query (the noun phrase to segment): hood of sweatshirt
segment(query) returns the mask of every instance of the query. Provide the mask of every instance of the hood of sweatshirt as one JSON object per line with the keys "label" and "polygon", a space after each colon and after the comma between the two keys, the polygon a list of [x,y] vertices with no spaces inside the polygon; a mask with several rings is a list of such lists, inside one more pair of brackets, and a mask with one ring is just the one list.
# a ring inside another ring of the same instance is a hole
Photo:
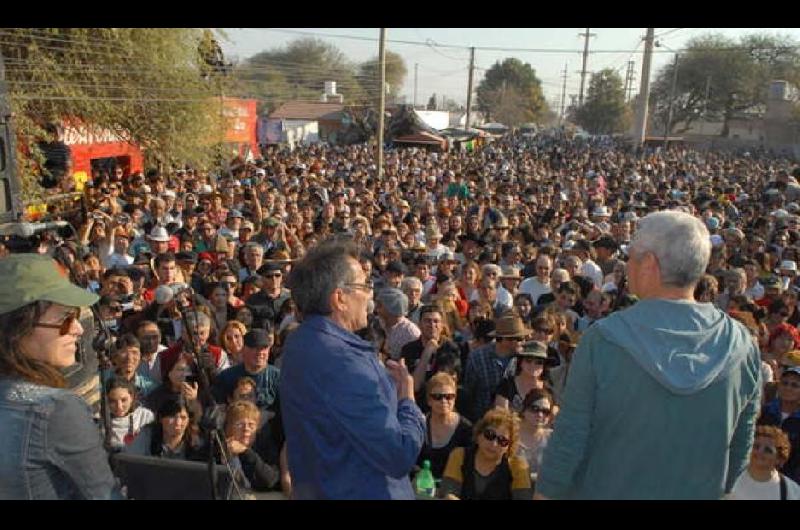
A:
{"label": "hood of sweatshirt", "polygon": [[690,395],[703,390],[719,378],[724,377],[748,355],[754,346],[753,340],[745,327],[709,303],[656,299],[648,299],[639,302],[629,309],[612,315],[596,323],[599,332],[609,341],[622,348],[646,371],[668,390],[679,395]]}

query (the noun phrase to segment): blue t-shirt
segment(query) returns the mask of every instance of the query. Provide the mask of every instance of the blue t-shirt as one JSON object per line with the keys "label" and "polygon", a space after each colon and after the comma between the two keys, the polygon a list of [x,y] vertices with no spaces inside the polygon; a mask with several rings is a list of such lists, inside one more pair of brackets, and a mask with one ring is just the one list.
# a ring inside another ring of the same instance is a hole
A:
{"label": "blue t-shirt", "polygon": [[213,392],[215,400],[219,403],[225,403],[234,390],[239,379],[243,377],[248,377],[254,380],[256,384],[256,404],[263,411],[269,410],[276,411],[275,406],[277,401],[280,376],[280,370],[272,365],[256,374],[249,373],[242,362],[224,370],[218,374],[213,385]]}

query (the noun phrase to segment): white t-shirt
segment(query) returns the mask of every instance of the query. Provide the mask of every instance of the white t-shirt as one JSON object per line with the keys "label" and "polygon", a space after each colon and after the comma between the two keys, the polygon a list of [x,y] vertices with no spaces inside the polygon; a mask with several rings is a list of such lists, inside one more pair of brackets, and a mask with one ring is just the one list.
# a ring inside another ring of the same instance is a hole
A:
{"label": "white t-shirt", "polygon": [[[780,490],[779,475],[777,471],[773,471],[771,478],[765,482],[760,482],[753,479],[750,474],[746,469],[739,478],[730,494],[727,498],[733,500],[780,500]],[[800,500],[796,493],[796,489],[792,487],[791,479],[785,478],[787,482],[787,500]]]}
{"label": "white t-shirt", "polygon": [[601,268],[593,261],[589,258],[582,266],[581,270],[581,274],[591,279],[595,285],[596,288],[600,288],[603,282],[603,273]]}
{"label": "white t-shirt", "polygon": [[[140,405],[131,413],[124,417],[111,419],[111,428],[112,432],[110,437],[111,447],[120,448],[130,444],[136,437],[144,426],[155,421],[154,413],[150,410]],[[126,436],[130,434],[130,439],[126,442]]]}
{"label": "white t-shirt", "polygon": [[531,296],[534,306],[537,302],[538,298],[544,294],[551,293],[551,288],[548,281],[548,285],[542,284],[535,275],[534,277],[527,278],[521,282],[518,293],[524,293]]}

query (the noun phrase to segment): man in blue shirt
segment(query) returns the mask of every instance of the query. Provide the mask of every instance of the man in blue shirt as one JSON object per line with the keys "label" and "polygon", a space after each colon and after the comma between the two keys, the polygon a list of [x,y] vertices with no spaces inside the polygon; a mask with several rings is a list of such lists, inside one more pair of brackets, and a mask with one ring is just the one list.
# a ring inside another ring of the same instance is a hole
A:
{"label": "man in blue shirt", "polygon": [[284,348],[280,392],[293,494],[295,499],[414,499],[414,494],[409,477],[424,440],[425,419],[414,400],[413,379],[402,361],[387,361],[385,367],[380,363],[372,345],[353,333],[367,326],[368,305],[372,295],[372,286],[358,262],[358,249],[350,243],[329,242],[312,249],[292,271],[289,284],[303,322],[289,337]]}
{"label": "man in blue shirt", "polygon": [[219,403],[225,403],[234,390],[239,380],[243,377],[248,377],[254,380],[256,384],[256,404],[268,418],[273,417],[276,412],[280,374],[280,370],[274,366],[268,364],[270,351],[273,344],[271,326],[267,329],[254,329],[245,334],[243,348],[241,354],[242,362],[224,370],[218,374],[214,382],[213,389],[214,398]]}

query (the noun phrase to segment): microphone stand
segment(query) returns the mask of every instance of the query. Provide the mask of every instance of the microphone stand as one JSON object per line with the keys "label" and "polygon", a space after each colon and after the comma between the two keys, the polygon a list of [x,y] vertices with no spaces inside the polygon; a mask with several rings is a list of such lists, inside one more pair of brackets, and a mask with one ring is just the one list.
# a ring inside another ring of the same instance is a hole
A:
{"label": "microphone stand", "polygon": [[[190,343],[189,350],[198,369],[199,385],[198,399],[201,394],[206,397],[212,409],[216,409],[217,404],[211,391],[211,370],[207,362],[203,364],[199,333],[198,300],[192,289],[188,288],[187,290],[191,297],[195,325],[193,329],[187,326],[186,315],[189,309],[183,307],[178,300],[176,304],[181,316],[182,327],[185,331]],[[219,449],[222,461],[227,468],[232,480],[232,484],[240,499],[244,498],[236,480],[236,476],[226,456],[225,447],[222,443],[217,425],[213,415],[207,416],[204,409],[200,422],[200,427],[207,431],[208,457],[207,462],[212,494],[212,500],[219,500],[218,476],[215,455],[215,448]]]}
{"label": "microphone stand", "polygon": [[[98,306],[99,301],[89,307],[93,315],[95,323],[99,328],[100,333],[95,335],[92,341],[92,347],[98,357],[98,378],[100,385],[100,413],[104,432],[103,443],[106,452],[111,453],[111,419],[107,400],[106,383],[104,375],[104,369],[110,366],[110,351],[113,346],[114,338],[101,317]],[[53,258],[68,269],[71,282],[84,288],[88,288],[88,282],[79,278],[75,269],[75,264],[71,260],[62,246],[56,246]]]}

